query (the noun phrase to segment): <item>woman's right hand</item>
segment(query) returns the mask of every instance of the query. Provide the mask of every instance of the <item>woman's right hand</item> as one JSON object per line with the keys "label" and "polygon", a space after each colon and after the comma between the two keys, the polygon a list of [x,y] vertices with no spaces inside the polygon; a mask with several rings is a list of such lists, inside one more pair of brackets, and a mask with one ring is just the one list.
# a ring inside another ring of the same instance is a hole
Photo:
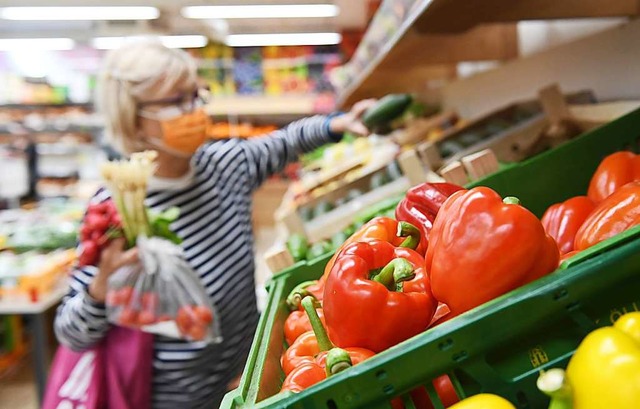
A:
{"label": "woman's right hand", "polygon": [[105,302],[107,289],[107,282],[109,277],[122,266],[134,263],[138,260],[138,252],[137,248],[126,250],[125,247],[126,242],[124,238],[119,238],[113,240],[102,250],[97,274],[94,278],[89,287],[89,295],[99,302]]}

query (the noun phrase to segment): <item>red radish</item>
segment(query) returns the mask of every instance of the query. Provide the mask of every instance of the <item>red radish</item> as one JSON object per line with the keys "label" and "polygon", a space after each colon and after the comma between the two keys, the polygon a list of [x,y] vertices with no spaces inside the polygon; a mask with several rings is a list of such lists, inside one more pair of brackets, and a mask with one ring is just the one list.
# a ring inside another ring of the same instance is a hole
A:
{"label": "red radish", "polygon": [[124,286],[126,287],[123,287],[119,290],[117,290],[119,294],[119,305],[128,305],[132,299],[134,288],[129,286]]}
{"label": "red radish", "polygon": [[106,304],[107,304],[111,306],[117,306],[121,305],[120,302],[121,301],[117,290],[108,290],[106,296]]}
{"label": "red radish", "polygon": [[210,324],[213,320],[213,315],[211,309],[208,307],[203,305],[199,305],[194,307],[195,314],[198,319],[205,324]]}
{"label": "red radish", "polygon": [[199,341],[204,339],[206,335],[206,327],[201,325],[193,325],[190,329],[188,333],[188,335],[191,339],[195,341]]}
{"label": "red radish", "polygon": [[156,311],[158,304],[158,298],[156,293],[152,292],[146,292],[142,294],[141,301],[142,305],[142,309],[147,310],[154,312]]}
{"label": "red radish", "polygon": [[122,325],[129,326],[134,326],[137,324],[138,320],[138,313],[136,310],[129,308],[123,308],[121,313],[120,316],[120,320],[119,320]]}
{"label": "red radish", "polygon": [[139,313],[138,320],[138,324],[141,325],[148,325],[152,324],[156,322],[156,318],[153,312],[146,310],[144,310]]}

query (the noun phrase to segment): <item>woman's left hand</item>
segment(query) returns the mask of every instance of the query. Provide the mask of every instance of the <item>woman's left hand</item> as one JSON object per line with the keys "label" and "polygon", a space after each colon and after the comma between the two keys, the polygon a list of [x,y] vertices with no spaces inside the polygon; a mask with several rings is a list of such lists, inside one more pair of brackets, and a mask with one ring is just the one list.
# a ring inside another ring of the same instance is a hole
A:
{"label": "woman's left hand", "polygon": [[362,122],[360,118],[368,108],[374,105],[378,101],[375,99],[365,99],[367,100],[362,100],[353,105],[350,111],[342,115],[332,118],[330,124],[330,130],[335,133],[340,133],[349,132],[360,136],[364,136],[370,133],[366,126]]}

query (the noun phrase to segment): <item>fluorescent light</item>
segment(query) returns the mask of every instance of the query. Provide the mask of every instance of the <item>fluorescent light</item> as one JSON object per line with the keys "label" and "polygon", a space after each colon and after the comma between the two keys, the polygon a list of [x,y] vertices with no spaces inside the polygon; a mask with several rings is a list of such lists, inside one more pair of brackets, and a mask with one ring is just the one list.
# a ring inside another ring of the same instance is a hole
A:
{"label": "fluorescent light", "polygon": [[247,5],[225,6],[192,6],[184,7],[181,12],[184,17],[196,19],[238,19],[261,18],[308,18],[331,17],[338,15],[339,11],[338,7],[332,4],[293,4],[289,5]]}
{"label": "fluorescent light", "polygon": [[[157,37],[164,46],[171,48],[198,48],[203,47],[207,44],[208,40],[206,36],[198,35],[176,35],[174,36],[161,36]],[[97,49],[114,49],[119,47],[126,42],[150,37],[140,36],[133,36],[131,37],[97,37],[92,40],[92,46]]]}
{"label": "fluorescent light", "polygon": [[98,6],[94,7],[88,6],[68,7],[8,7],[0,8],[0,18],[10,20],[149,20],[159,18],[159,11],[156,7],[138,6]]}
{"label": "fluorescent light", "polygon": [[342,38],[339,33],[334,33],[329,32],[325,33],[297,33],[275,34],[238,34],[226,36],[226,45],[233,47],[256,46],[269,46],[274,45],[283,46],[306,45],[330,45],[339,44]]}
{"label": "fluorescent light", "polygon": [[14,38],[8,39],[4,38],[0,40],[0,51],[10,51],[30,49],[41,50],[69,50],[74,48],[75,42],[69,38]]}

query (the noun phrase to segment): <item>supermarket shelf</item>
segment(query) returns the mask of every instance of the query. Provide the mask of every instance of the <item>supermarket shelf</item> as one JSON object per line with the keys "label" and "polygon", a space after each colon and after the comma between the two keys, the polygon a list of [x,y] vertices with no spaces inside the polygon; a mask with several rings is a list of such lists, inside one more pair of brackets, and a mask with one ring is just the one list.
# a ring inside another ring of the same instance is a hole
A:
{"label": "supermarket shelf", "polygon": [[369,207],[386,199],[405,192],[411,187],[410,183],[406,177],[402,177],[369,192],[319,217],[313,219],[305,224],[305,229],[308,239],[312,242],[318,241],[327,238],[349,226],[358,214]]}
{"label": "supermarket shelf", "polygon": [[318,96],[305,94],[306,95],[286,96],[245,96],[223,97],[216,97],[206,108],[208,114],[214,116],[256,116],[279,115],[309,115],[314,113],[317,97]]}
{"label": "supermarket shelf", "polygon": [[25,299],[20,299],[0,300],[0,315],[19,314],[27,315],[28,314],[40,314],[59,303],[63,296],[67,293],[68,289],[65,285],[57,288],[48,293],[35,303]]}
{"label": "supermarket shelf", "polygon": [[0,104],[0,109],[18,109],[31,110],[51,108],[80,107],[89,109],[93,109],[93,103],[89,102],[79,103],[66,102],[68,103],[16,103]]}
{"label": "supermarket shelf", "polygon": [[[463,61],[486,60],[507,60],[517,57],[517,34],[514,22],[525,20],[633,16],[638,14],[640,6],[636,0],[614,0],[607,2],[596,0],[573,0],[558,2],[543,0],[486,0],[478,3],[462,0],[419,0],[390,39],[384,42],[375,56],[369,60],[339,95],[337,102],[343,108],[364,97],[379,96],[388,92],[414,90],[418,81],[430,78],[442,78],[442,73],[434,75],[431,69],[424,67],[436,64],[447,64]],[[365,40],[359,47],[371,47]],[[404,71],[402,76],[397,75],[399,67]]]}

